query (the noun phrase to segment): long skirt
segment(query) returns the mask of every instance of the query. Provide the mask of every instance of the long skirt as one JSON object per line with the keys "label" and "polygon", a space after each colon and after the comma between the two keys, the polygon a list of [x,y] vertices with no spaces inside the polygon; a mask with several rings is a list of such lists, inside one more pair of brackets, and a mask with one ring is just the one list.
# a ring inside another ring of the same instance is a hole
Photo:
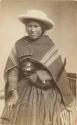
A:
{"label": "long skirt", "polygon": [[[55,88],[51,88],[47,90],[44,90],[36,87],[29,84],[24,80],[23,79],[20,83],[19,88],[18,86],[19,91],[21,89],[21,91],[19,93],[19,99],[15,107],[12,107],[14,108],[10,110],[8,107],[7,102],[6,102],[4,110],[1,119],[2,117],[2,121],[0,125],[59,125],[60,123],[61,122],[57,119],[59,119],[58,117],[64,107],[64,105],[63,105],[61,100],[61,96],[57,89]],[[21,88],[21,86],[23,86],[22,89]]]}

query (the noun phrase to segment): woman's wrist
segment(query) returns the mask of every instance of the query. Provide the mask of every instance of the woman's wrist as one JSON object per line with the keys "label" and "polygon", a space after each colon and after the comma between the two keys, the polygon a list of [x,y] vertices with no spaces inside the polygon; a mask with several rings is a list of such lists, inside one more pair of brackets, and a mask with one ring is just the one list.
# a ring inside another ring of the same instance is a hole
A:
{"label": "woman's wrist", "polygon": [[12,95],[12,96],[16,94],[17,94],[17,89],[13,89],[8,92]]}

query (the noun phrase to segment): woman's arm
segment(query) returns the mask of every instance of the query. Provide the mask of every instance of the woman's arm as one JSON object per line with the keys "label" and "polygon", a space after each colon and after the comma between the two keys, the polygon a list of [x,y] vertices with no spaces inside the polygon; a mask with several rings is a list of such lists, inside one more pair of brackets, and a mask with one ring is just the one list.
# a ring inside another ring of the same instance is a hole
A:
{"label": "woman's arm", "polygon": [[10,95],[9,99],[8,100],[8,107],[11,108],[15,105],[18,99],[17,87],[18,77],[18,68],[16,68],[12,69],[10,72],[9,70],[8,77],[8,85],[9,83],[8,91]]}
{"label": "woman's arm", "polygon": [[6,101],[10,102],[14,102],[12,103],[16,102],[16,101],[18,97],[17,93],[17,89],[18,75],[19,73],[18,64],[19,66],[18,59],[16,46],[14,46],[10,53],[9,57],[8,58],[4,72],[5,86],[5,103]]}
{"label": "woman's arm", "polygon": [[17,86],[18,78],[18,68],[14,67],[16,68],[11,69],[8,74],[8,80],[9,86],[8,90],[9,92],[15,90],[17,90]]}

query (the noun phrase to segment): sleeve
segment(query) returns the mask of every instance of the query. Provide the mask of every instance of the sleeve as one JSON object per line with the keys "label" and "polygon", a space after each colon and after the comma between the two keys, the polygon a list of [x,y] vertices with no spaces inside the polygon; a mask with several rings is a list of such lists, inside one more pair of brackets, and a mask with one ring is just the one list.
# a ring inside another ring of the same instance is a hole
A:
{"label": "sleeve", "polygon": [[10,72],[9,70],[8,76],[8,80],[9,86],[8,91],[10,91],[17,90],[17,86],[18,78],[18,68],[16,68],[12,69]]}
{"label": "sleeve", "polygon": [[4,72],[4,75],[8,73],[8,70],[9,72],[12,68],[17,67],[18,67],[19,62],[17,50],[16,44],[15,44],[10,53],[7,60]]}
{"label": "sleeve", "polygon": [[12,90],[17,88],[17,84],[19,71],[19,63],[17,49],[15,44],[13,48],[14,49],[12,49],[8,58],[6,64],[4,72],[5,88],[5,99],[6,101],[9,97],[9,92],[12,91]]}

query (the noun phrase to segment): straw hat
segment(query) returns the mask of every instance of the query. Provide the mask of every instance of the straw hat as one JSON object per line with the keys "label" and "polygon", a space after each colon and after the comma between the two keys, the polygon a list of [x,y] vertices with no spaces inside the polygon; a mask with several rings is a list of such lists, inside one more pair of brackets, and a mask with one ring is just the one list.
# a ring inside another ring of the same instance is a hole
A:
{"label": "straw hat", "polygon": [[54,25],[54,22],[50,19],[49,19],[45,13],[41,11],[37,10],[29,10],[26,14],[20,15],[18,17],[21,22],[25,24],[26,24],[28,20],[32,20],[32,19],[40,22],[44,24],[45,24],[45,26],[47,30],[51,29]]}

